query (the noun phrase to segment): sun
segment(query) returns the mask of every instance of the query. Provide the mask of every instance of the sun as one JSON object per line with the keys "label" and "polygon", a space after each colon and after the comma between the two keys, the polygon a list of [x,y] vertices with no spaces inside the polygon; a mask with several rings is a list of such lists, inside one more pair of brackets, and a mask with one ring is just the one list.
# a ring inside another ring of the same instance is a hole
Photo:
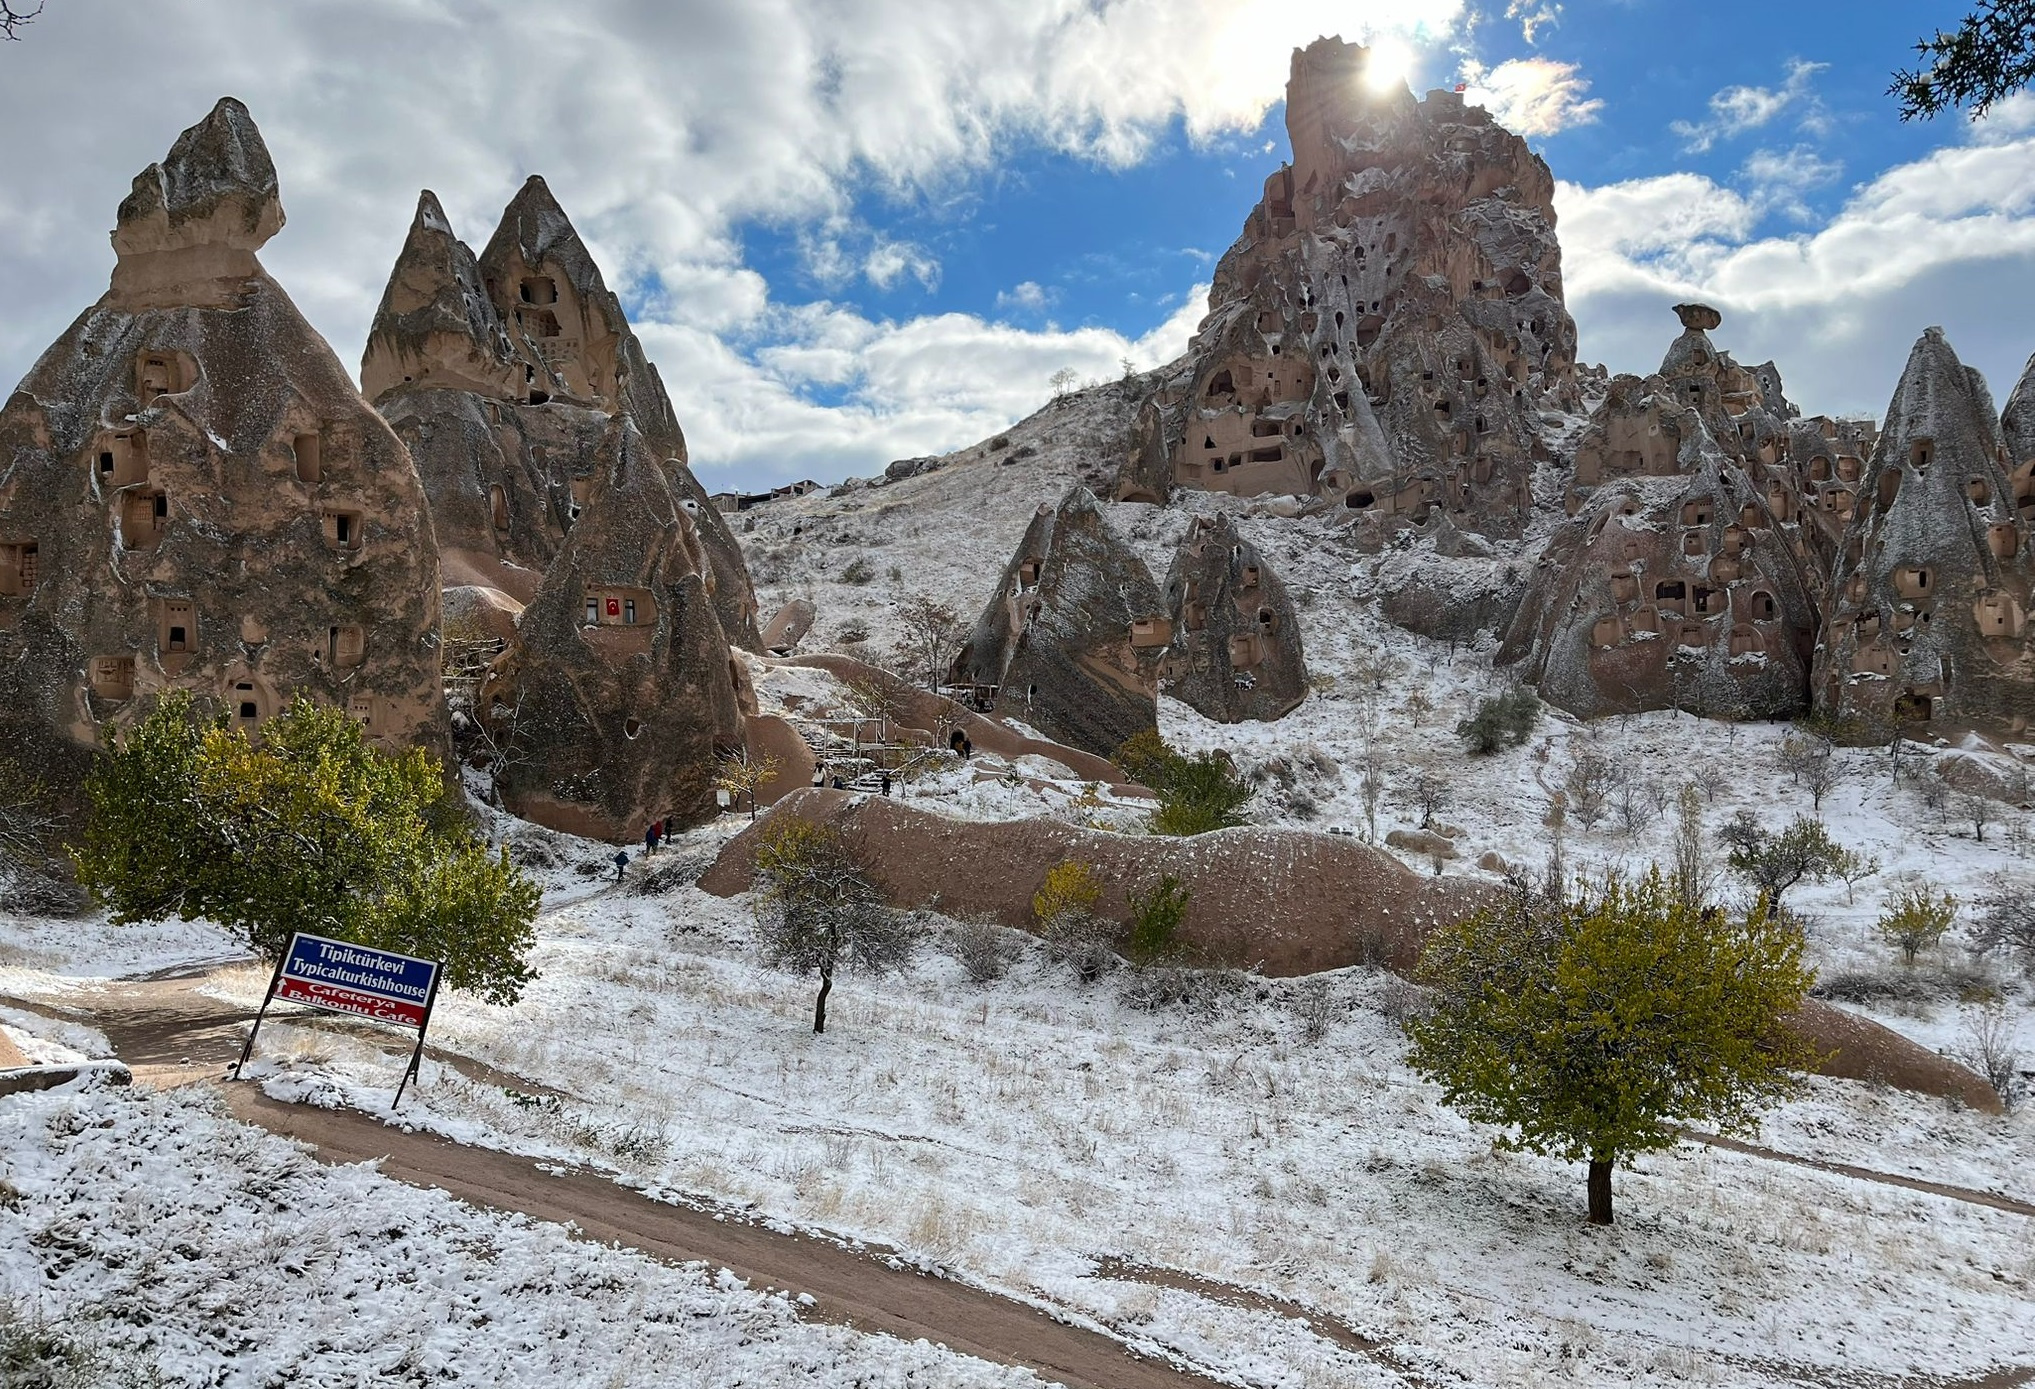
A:
{"label": "sun", "polygon": [[1370,45],[1363,78],[1365,84],[1372,92],[1385,93],[1397,90],[1407,82],[1413,62],[1413,54],[1406,46],[1391,39],[1378,39]]}

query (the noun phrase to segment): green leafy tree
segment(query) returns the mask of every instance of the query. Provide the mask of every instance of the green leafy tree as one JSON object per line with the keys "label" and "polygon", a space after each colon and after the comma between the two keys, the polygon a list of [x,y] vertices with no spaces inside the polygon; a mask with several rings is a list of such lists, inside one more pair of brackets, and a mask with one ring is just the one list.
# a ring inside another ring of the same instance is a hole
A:
{"label": "green leafy tree", "polygon": [[1473,715],[1458,722],[1454,731],[1465,740],[1469,752],[1479,755],[1491,755],[1505,748],[1519,746],[1530,736],[1540,717],[1541,703],[1532,692],[1520,686],[1498,695],[1482,699]]}
{"label": "green leafy tree", "polygon": [[477,838],[450,798],[440,763],[423,749],[385,755],[367,744],[360,725],[342,711],[299,702],[262,726],[260,740],[197,717],[187,696],[172,693],[103,752],[86,783],[90,813],[81,842],[71,850],[80,881],[120,924],[175,918],[214,920],[266,960],[278,958],[295,930],[441,960],[445,985],[511,1004],[536,975],[526,966],[540,894],[536,884]]}
{"label": "green leafy tree", "polygon": [[1993,105],[2035,80],[2035,0],[1983,0],[1954,30],[1941,31],[1914,44],[1921,62],[1914,68],[1897,70],[1889,93],[1899,98],[1901,119],[1930,118],[1950,110],[1969,107],[1973,119],[1983,116]]}
{"label": "green leafy tree", "polygon": [[1822,823],[1808,817],[1799,817],[1778,834],[1766,828],[1749,812],[1740,810],[1719,834],[1730,850],[1726,863],[1759,893],[1769,912],[1779,914],[1785,894],[1803,881],[1820,881],[1853,868],[1849,851],[1831,839]]}
{"label": "green leafy tree", "polygon": [[1185,836],[1246,824],[1242,811],[1255,794],[1248,782],[1238,773],[1230,756],[1221,749],[1187,756],[1170,747],[1155,730],[1144,730],[1122,744],[1114,762],[1129,778],[1155,791],[1161,803],[1150,824],[1154,833]]}
{"label": "green leafy tree", "polygon": [[887,907],[835,827],[798,817],[775,817],[762,828],[754,858],[761,891],[757,908],[763,953],[775,964],[802,975],[818,975],[820,982],[814,1010],[814,1034],[825,1033],[827,1003],[837,969],[852,968],[877,975],[904,967],[918,944],[908,917]]}
{"label": "green leafy tree", "polygon": [[1950,892],[1936,893],[1919,883],[1909,883],[1892,894],[1877,922],[1878,932],[1885,941],[1901,950],[1905,964],[1912,966],[1921,951],[1936,946],[1955,923],[1958,901]]}
{"label": "green leafy tree", "polygon": [[1500,903],[1430,936],[1415,977],[1433,993],[1431,1009],[1406,1021],[1412,1067],[1442,1087],[1445,1101],[1472,1119],[1506,1128],[1499,1145],[1587,1163],[1589,1220],[1595,1225],[1612,1223],[1612,1167],[1635,1154],[1671,1147],[1684,1124],[1704,1123],[1743,1132],[1794,1083],[1789,1071],[1815,1058],[1780,1022],[1802,999],[1812,977],[1802,964],[1803,938],[1758,909],[1746,921],[1688,903],[1657,869],[1635,882],[1609,876],[1600,887],[1558,902],[1519,888]]}

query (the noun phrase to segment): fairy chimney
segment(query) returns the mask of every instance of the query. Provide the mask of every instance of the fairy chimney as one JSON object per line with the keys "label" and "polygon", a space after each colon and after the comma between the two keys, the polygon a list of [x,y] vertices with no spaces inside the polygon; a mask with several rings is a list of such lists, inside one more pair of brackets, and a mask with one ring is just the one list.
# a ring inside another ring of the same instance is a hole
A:
{"label": "fairy chimney", "polygon": [[1163,671],[1165,691],[1219,723],[1278,720],[1300,704],[1308,690],[1298,619],[1285,587],[1258,550],[1239,535],[1230,517],[1197,517],[1179,542],[1165,585],[1170,625],[1170,645]]}
{"label": "fairy chimney", "polygon": [[1564,307],[1550,171],[1522,140],[1452,91],[1373,93],[1361,79],[1367,50],[1325,38],[1294,54],[1286,110],[1294,161],[1272,174],[1239,239],[1218,264],[1205,317],[1180,368],[1145,405],[1116,488],[1119,499],[1160,501],[1176,486],[1242,495],[1291,494],[1363,515],[1373,531],[1395,530],[1441,508],[1464,530],[1519,535],[1530,511],[1532,464],[1546,455],[1537,430],[1541,409],[1576,405],[1575,326]]}
{"label": "fairy chimney", "polygon": [[[425,481],[443,546],[448,582],[494,587],[527,603],[587,499],[593,463],[612,418],[628,417],[665,472],[671,489],[707,509],[707,494],[689,470],[684,437],[663,386],[589,252],[542,179],[532,176],[511,201],[486,249],[477,257],[456,237],[435,196],[425,191],[376,315],[360,370],[364,390],[410,445]],[[718,513],[700,521],[713,605],[727,635],[740,646],[757,647],[755,598],[738,545]]]}
{"label": "fairy chimney", "polygon": [[949,684],[995,692],[995,708],[1070,746],[1107,758],[1135,733],[1156,727],[1157,674],[1169,636],[1162,597],[1139,556],[1110,532],[1094,495],[1077,485],[1056,505],[1041,505],[949,674]]}
{"label": "fairy chimney", "polygon": [[228,97],[135,179],[111,238],[118,256],[109,291],[46,351],[0,412],[0,714],[5,737],[30,746],[90,746],[165,689],[187,690],[238,727],[254,727],[295,699],[349,709],[382,744],[441,744],[445,735],[439,656],[439,569],[430,515],[415,467],[400,441],[355,390],[343,366],[256,258],[284,221],[273,163],[245,106]]}
{"label": "fairy chimney", "polygon": [[2027,525],[2020,510],[2029,489],[2024,470],[2016,467],[1986,385],[1977,372],[1962,365],[1939,328],[1929,328],[1915,345],[1880,430],[1834,570],[1831,608],[1815,671],[1819,705],[1828,713],[1884,726],[1949,725],[2021,732],[2035,713],[2035,667],[2025,626],[2035,568],[2029,559]]}
{"label": "fairy chimney", "polygon": [[480,707],[501,754],[495,786],[513,813],[555,829],[620,843],[640,837],[646,824],[663,817],[688,826],[713,814],[712,769],[716,754],[742,745],[745,677],[726,640],[706,585],[709,572],[697,504],[675,492],[661,461],[627,416],[612,419],[599,442],[585,505],[481,691]]}

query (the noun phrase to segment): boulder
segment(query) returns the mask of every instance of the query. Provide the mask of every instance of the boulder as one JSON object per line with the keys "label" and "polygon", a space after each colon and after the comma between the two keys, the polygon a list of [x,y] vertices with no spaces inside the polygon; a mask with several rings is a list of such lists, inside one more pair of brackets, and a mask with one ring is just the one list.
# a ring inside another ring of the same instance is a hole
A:
{"label": "boulder", "polygon": [[227,97],[135,180],[113,237],[118,257],[110,290],[47,350],[0,412],[0,747],[36,759],[61,745],[88,748],[167,689],[186,690],[239,727],[253,728],[295,699],[349,709],[380,744],[444,747],[447,733],[439,663],[440,581],[435,539],[419,476],[405,447],[355,390],[342,364],[256,259],[261,245],[284,224],[275,169],[246,107]]}
{"label": "boulder", "polygon": [[1457,847],[1451,839],[1439,833],[1421,829],[1399,829],[1388,832],[1385,842],[1388,846],[1427,857],[1452,860],[1458,856]]}
{"label": "boulder", "polygon": [[763,630],[761,641],[763,650],[772,655],[785,656],[793,654],[816,620],[817,612],[815,605],[808,599],[793,599],[780,608]]}

